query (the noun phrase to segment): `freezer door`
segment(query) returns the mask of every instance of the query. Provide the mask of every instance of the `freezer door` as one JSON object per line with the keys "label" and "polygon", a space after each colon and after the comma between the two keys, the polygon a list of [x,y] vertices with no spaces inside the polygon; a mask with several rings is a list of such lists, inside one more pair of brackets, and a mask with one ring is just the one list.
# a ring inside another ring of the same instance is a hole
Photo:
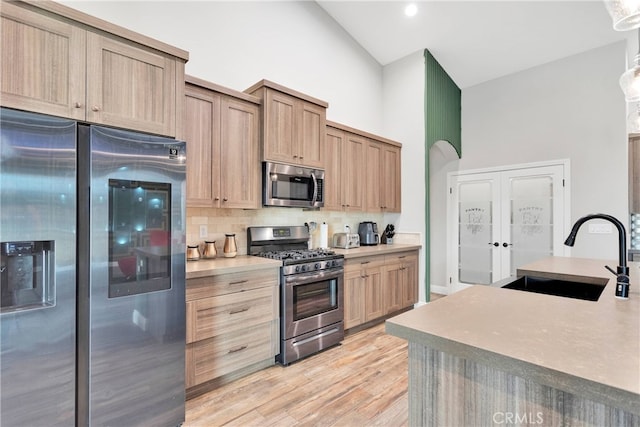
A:
{"label": "freezer door", "polygon": [[0,112],[0,319],[0,426],[73,426],[75,422],[76,266],[76,122],[2,108]]}
{"label": "freezer door", "polygon": [[88,201],[91,217],[87,251],[79,251],[90,255],[89,294],[89,330],[81,336],[91,342],[88,357],[88,420],[90,425],[136,425],[175,426],[184,422],[185,294],[185,143],[169,139],[100,127],[80,127],[82,154],[90,155],[90,193]]}

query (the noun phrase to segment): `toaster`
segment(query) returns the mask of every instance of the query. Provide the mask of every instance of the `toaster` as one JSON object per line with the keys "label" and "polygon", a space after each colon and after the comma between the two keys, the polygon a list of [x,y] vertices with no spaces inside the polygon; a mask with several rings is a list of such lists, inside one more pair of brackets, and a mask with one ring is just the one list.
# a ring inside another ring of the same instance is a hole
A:
{"label": "toaster", "polygon": [[360,247],[360,242],[359,235],[355,233],[347,233],[341,232],[343,233],[335,233],[333,236],[332,247],[337,248],[342,248],[347,249]]}

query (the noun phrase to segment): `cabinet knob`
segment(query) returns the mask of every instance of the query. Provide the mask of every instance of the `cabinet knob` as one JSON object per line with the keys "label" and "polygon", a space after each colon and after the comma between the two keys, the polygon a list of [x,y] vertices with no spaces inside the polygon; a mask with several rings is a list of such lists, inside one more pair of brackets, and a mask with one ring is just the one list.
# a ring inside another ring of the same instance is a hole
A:
{"label": "cabinet knob", "polygon": [[91,107],[92,111],[96,112],[100,111],[100,108],[99,107],[94,105],[94,106]]}
{"label": "cabinet knob", "polygon": [[75,102],[74,104],[74,108],[82,108],[82,104],[79,102]]}
{"label": "cabinet knob", "polygon": [[294,155],[293,158],[296,159],[299,157],[296,155]]}
{"label": "cabinet knob", "polygon": [[229,201],[227,200],[229,199],[225,197],[224,199],[223,197],[223,202]]}
{"label": "cabinet knob", "polygon": [[299,156],[300,161],[301,160],[305,158],[303,156]]}
{"label": "cabinet knob", "polygon": [[214,201],[218,201],[221,199],[219,197],[215,197],[214,200]]}

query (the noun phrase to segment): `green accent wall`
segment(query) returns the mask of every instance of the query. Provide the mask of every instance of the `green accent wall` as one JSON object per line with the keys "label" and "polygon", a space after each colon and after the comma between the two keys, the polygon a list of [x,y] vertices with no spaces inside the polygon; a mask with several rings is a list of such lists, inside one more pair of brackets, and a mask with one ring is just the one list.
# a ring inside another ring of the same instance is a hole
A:
{"label": "green accent wall", "polygon": [[446,141],[452,145],[460,158],[462,153],[461,134],[461,90],[435,59],[429,51],[425,49],[424,53],[425,61],[425,89],[424,98],[425,120],[425,244],[424,252],[425,260],[425,298],[428,303],[430,299],[430,163],[430,150],[437,141]]}

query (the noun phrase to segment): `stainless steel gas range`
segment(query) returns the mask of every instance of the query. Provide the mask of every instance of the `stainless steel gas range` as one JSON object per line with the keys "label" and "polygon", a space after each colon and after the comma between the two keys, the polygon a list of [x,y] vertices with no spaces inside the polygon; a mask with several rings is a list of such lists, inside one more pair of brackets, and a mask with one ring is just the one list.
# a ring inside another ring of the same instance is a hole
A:
{"label": "stainless steel gas range", "polygon": [[325,249],[308,250],[309,232],[306,226],[279,226],[277,227],[251,227],[247,228],[248,250],[249,254],[283,261],[280,276],[280,353],[275,360],[285,366],[299,359],[340,343],[344,337],[343,277],[344,273],[344,256]]}

